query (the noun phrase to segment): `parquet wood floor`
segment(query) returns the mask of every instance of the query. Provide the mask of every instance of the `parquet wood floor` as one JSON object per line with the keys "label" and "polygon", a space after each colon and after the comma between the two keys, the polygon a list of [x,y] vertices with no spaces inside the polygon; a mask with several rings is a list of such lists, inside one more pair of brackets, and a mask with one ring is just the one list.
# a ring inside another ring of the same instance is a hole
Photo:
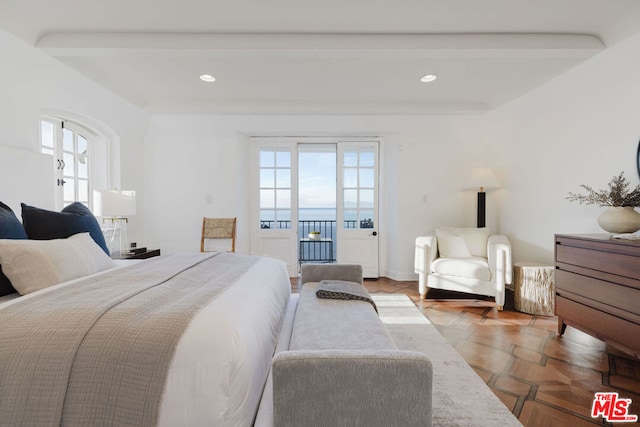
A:
{"label": "parquet wood floor", "polygon": [[[370,292],[407,294],[417,306],[509,409],[517,416],[524,426],[533,427],[613,425],[600,418],[594,420],[590,415],[595,392],[615,391],[623,398],[632,399],[629,414],[640,415],[640,361],[629,356],[578,330],[568,327],[563,337],[556,334],[557,318],[525,314],[514,310],[512,293],[508,292],[504,311],[498,312],[492,299],[430,289],[426,300],[419,299],[417,282],[400,282],[382,278],[377,280],[366,280],[365,285]],[[297,291],[297,279],[292,279],[292,291]]]}

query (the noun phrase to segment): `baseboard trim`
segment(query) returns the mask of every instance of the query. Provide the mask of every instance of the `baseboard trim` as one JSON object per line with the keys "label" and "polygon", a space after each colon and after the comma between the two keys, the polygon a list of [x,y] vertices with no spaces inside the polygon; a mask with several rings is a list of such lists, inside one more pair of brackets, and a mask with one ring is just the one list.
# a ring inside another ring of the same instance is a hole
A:
{"label": "baseboard trim", "polygon": [[386,271],[385,273],[385,277],[397,281],[417,281],[418,279],[418,275],[414,273],[407,273],[391,271]]}

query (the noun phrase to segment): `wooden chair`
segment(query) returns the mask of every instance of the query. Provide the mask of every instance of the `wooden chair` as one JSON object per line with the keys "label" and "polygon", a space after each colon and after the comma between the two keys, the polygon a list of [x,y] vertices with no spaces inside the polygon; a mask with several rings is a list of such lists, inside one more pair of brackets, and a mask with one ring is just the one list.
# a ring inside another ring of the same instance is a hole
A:
{"label": "wooden chair", "polygon": [[200,251],[205,253],[205,239],[231,239],[231,250],[228,252],[235,252],[236,226],[236,217],[230,218],[208,218],[204,217],[203,220],[201,238],[201,246]]}

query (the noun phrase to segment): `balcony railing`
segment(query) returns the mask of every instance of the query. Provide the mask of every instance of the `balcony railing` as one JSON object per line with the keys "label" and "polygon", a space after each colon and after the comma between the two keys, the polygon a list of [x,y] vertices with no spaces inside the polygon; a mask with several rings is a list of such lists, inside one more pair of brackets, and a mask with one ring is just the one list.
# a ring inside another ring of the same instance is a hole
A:
{"label": "balcony railing", "polygon": [[[335,262],[337,250],[336,243],[336,220],[300,220],[298,223],[298,241],[308,238],[308,234],[312,231],[320,231],[320,237],[318,241],[305,242],[299,245],[298,257],[299,263],[310,262]],[[261,229],[291,229],[291,221],[287,220],[260,220]],[[358,220],[344,220],[344,228],[349,229],[353,229],[357,228]],[[369,219],[360,221],[360,228],[373,228],[373,221]],[[326,239],[330,239],[329,243]]]}
{"label": "balcony railing", "polygon": [[[328,235],[323,234],[321,229],[329,228],[333,234],[335,231],[336,220],[301,220],[297,222],[301,228],[303,233],[306,231],[307,235],[311,231],[321,231],[322,237],[326,237],[333,238],[334,234]],[[291,220],[260,220],[261,229],[289,229],[291,226]],[[344,220],[344,228],[349,229],[355,229],[358,222],[357,220]],[[371,219],[360,220],[360,228],[373,228],[373,223]]]}

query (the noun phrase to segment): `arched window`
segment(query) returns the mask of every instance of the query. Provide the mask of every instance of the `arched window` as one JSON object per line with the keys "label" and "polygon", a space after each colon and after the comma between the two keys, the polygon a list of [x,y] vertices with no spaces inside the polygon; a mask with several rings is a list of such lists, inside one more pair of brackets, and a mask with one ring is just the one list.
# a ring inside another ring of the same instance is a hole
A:
{"label": "arched window", "polygon": [[108,142],[96,131],[78,122],[52,116],[41,117],[40,123],[41,149],[43,153],[52,155],[54,160],[53,169],[55,188],[55,200],[56,208],[60,209],[74,202],[81,202],[91,209],[93,208],[93,189],[109,189],[108,181],[109,169]]}

